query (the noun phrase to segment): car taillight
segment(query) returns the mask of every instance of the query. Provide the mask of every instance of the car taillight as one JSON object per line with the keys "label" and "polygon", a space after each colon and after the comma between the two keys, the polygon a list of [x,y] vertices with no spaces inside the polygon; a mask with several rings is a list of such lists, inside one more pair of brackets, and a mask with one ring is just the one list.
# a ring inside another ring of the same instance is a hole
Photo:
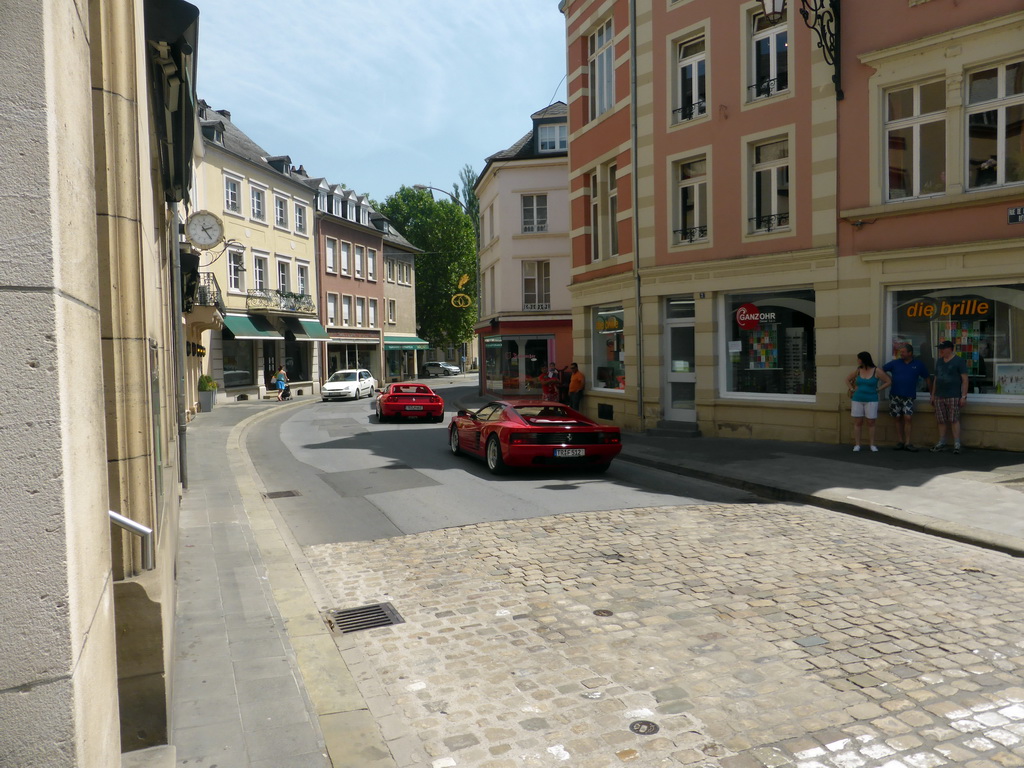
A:
{"label": "car taillight", "polygon": [[539,435],[535,433],[515,433],[510,436],[510,444],[535,444],[539,442]]}
{"label": "car taillight", "polygon": [[602,444],[616,444],[620,443],[620,434],[616,433],[598,433],[598,442]]}

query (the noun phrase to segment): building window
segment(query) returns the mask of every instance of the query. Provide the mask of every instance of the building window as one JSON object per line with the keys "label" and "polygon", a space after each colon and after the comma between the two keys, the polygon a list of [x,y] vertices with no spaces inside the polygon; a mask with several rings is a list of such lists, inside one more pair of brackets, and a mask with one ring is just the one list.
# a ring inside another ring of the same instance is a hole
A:
{"label": "building window", "polygon": [[678,101],[673,113],[676,122],[682,122],[706,114],[706,56],[704,35],[679,43],[677,55],[678,65]]}
{"label": "building window", "polygon": [[489,242],[494,239],[495,213],[493,204],[488,206],[487,227],[488,227],[487,234],[488,234],[487,241]]}
{"label": "building window", "polygon": [[394,283],[396,278],[395,277],[395,263],[394,259],[385,259],[386,275],[386,280],[389,282]]}
{"label": "building window", "polygon": [[288,204],[285,198],[277,196],[275,199],[275,225],[279,227],[286,228],[288,227]]}
{"label": "building window", "polygon": [[931,372],[935,371],[935,347],[940,340],[951,340],[955,346],[954,352],[966,361],[971,394],[992,396],[1000,402],[1024,402],[1024,313],[1024,283],[966,287],[948,286],[922,289],[893,291],[888,294],[891,323],[891,353],[894,357],[902,345],[909,342]]}
{"label": "building window", "polygon": [[277,265],[278,290],[285,292],[290,292],[290,266],[287,262],[279,261]]}
{"label": "building window", "polygon": [[323,212],[328,212],[328,195],[324,192],[318,192],[316,205],[317,209]]}
{"label": "building window", "polygon": [[356,326],[361,328],[364,324],[366,299],[362,297],[356,297]]}
{"label": "building window", "polygon": [[377,299],[368,299],[368,326],[372,328],[377,328]]}
{"label": "building window", "polygon": [[266,257],[258,256],[254,256],[254,289],[262,291],[267,289],[267,277],[268,261]]}
{"label": "building window", "polygon": [[367,279],[371,281],[376,281],[376,271],[377,251],[374,249],[367,249],[367,258],[366,267]]}
{"label": "building window", "polygon": [[392,299],[388,299],[387,301],[388,323],[393,324],[397,323],[397,305],[396,300]]}
{"label": "building window", "polygon": [[945,144],[945,81],[937,81],[925,84],[891,90],[886,95],[886,142],[888,150],[888,200],[894,200],[945,192],[946,151]]}
{"label": "building window", "polygon": [[342,324],[348,327],[351,323],[352,305],[352,297],[347,295],[342,297]]}
{"label": "building window", "polygon": [[815,312],[815,298],[813,290],[796,290],[773,293],[732,294],[725,298],[724,340],[725,392],[776,395],[814,395],[816,390],[814,322]]}
{"label": "building window", "polygon": [[230,291],[245,291],[244,274],[245,270],[244,265],[244,253],[241,251],[229,251],[228,256],[228,286]]}
{"label": "building window", "polygon": [[674,171],[677,179],[676,201],[677,205],[675,236],[674,240],[676,244],[704,241],[708,239],[708,227],[707,162],[705,157],[677,163]]}
{"label": "building window", "polygon": [[364,274],[364,269],[365,247],[361,245],[355,245],[355,278],[362,278]]}
{"label": "building window", "polygon": [[225,200],[224,204],[225,210],[236,213],[240,213],[239,191],[240,185],[237,180],[229,178],[225,178],[224,188],[225,194]]}
{"label": "building window", "polygon": [[609,110],[614,104],[614,58],[612,21],[609,19],[594,33],[588,37],[589,52],[588,50],[590,117],[591,121]]}
{"label": "building window", "polygon": [[258,188],[252,187],[250,191],[251,207],[251,218],[260,221],[265,221],[266,214],[265,207],[265,194],[264,190]]}
{"label": "building window", "polygon": [[550,152],[566,151],[568,146],[567,129],[567,125],[563,123],[558,124],[543,124],[538,127],[538,150],[543,153]]}
{"label": "building window", "polygon": [[788,89],[788,39],[787,14],[783,15],[782,20],[774,24],[770,24],[763,13],[756,13],[752,18],[751,56],[752,70],[751,74],[752,82],[748,89],[748,96],[750,100],[768,97]]}
{"label": "building window", "polygon": [[968,130],[968,186],[972,189],[1013,184],[1024,182],[1024,59],[971,73],[968,78],[967,108]]}
{"label": "building window", "polygon": [[610,165],[607,170],[608,186],[608,214],[607,218],[609,230],[609,253],[612,257],[619,254],[618,225],[617,180],[617,165]]}
{"label": "building window", "polygon": [[752,204],[751,231],[761,233],[768,232],[789,226],[789,168],[788,139],[781,139],[753,146],[752,186],[753,194]]}
{"label": "building window", "polygon": [[547,232],[547,194],[542,195],[522,195],[522,233]]}
{"label": "building window", "polygon": [[297,265],[297,293],[304,295],[310,295],[308,278],[309,276],[309,270],[308,266],[302,265]]}
{"label": "building window", "polygon": [[306,219],[306,210],[305,206],[295,205],[294,209],[295,221],[295,232],[302,234],[307,234]]}
{"label": "building window", "polygon": [[550,309],[550,261],[522,261],[522,270],[523,311],[545,311]]}
{"label": "building window", "polygon": [[325,238],[325,268],[328,273],[337,273],[337,268],[336,254],[337,252],[337,241],[332,238]]}
{"label": "building window", "polygon": [[351,257],[351,244],[346,242],[341,242],[341,262],[340,266],[342,275],[349,275],[351,267],[350,263]]}
{"label": "building window", "polygon": [[338,318],[337,314],[338,308],[338,295],[329,293],[327,295],[327,324],[330,326],[336,326]]}
{"label": "building window", "polygon": [[591,375],[590,388],[599,388],[624,390],[626,381],[625,374],[624,313],[622,305],[621,306],[597,307],[592,310],[592,349],[593,369]]}
{"label": "building window", "polygon": [[221,351],[224,375],[224,384],[226,388],[246,386],[252,386],[256,381],[256,374],[254,350],[254,343],[249,340],[233,340],[223,339]]}
{"label": "building window", "polygon": [[596,170],[589,175],[589,217],[591,245],[591,262],[599,261],[601,254],[601,243],[600,232],[601,228],[599,182]]}

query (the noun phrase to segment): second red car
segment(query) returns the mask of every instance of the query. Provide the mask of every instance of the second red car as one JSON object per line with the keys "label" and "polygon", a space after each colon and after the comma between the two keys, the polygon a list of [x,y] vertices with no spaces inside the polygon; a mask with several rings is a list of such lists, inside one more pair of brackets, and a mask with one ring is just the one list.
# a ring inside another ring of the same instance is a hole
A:
{"label": "second red car", "polygon": [[429,419],[438,423],[444,419],[444,400],[429,387],[418,383],[392,383],[379,391],[376,403],[376,413],[379,423],[394,418],[418,418]]}

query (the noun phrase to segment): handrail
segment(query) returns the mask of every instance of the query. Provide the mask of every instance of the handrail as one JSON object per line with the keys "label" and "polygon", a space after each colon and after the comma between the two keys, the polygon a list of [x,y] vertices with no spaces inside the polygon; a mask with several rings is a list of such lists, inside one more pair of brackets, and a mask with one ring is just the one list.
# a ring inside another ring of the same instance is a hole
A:
{"label": "handrail", "polygon": [[155,566],[155,554],[153,530],[112,510],[108,510],[111,522],[121,528],[141,537],[142,541],[142,565],[144,570],[153,570]]}

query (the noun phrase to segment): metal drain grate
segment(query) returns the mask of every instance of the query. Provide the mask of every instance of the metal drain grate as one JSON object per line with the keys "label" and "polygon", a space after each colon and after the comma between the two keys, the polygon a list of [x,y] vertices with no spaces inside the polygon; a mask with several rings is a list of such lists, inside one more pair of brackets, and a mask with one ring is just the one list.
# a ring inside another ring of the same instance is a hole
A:
{"label": "metal drain grate", "polygon": [[301,496],[301,493],[296,490],[288,490],[284,491],[269,492],[264,495],[269,499],[274,499],[290,497]]}
{"label": "metal drain grate", "polygon": [[325,621],[331,630],[336,633],[343,634],[404,623],[404,620],[390,603],[380,603],[356,608],[328,610],[326,614]]}

